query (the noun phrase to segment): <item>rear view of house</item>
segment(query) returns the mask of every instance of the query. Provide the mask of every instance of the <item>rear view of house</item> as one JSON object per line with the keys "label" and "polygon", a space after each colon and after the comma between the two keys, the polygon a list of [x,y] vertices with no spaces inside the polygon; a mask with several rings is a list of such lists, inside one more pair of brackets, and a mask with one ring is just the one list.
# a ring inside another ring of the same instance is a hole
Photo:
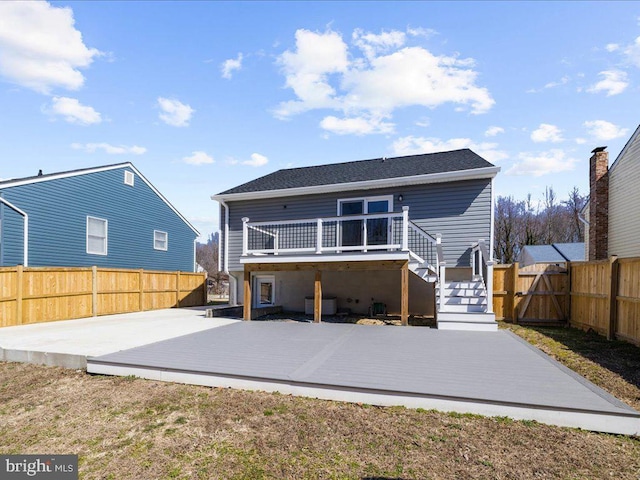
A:
{"label": "rear view of house", "polygon": [[36,176],[0,182],[0,266],[96,266],[134,269],[195,271],[195,242],[198,232],[130,162],[98,167]]}
{"label": "rear view of house", "polygon": [[252,308],[277,304],[290,311],[313,311],[318,322],[321,314],[344,310],[364,314],[383,307],[388,313],[400,314],[404,324],[410,314],[436,315],[439,328],[496,329],[490,297],[493,235],[492,221],[493,203],[492,181],[499,169],[468,149],[448,152],[368,160],[281,170],[212,196],[221,204],[221,264],[230,276],[231,302],[243,303],[246,319],[250,319]]}

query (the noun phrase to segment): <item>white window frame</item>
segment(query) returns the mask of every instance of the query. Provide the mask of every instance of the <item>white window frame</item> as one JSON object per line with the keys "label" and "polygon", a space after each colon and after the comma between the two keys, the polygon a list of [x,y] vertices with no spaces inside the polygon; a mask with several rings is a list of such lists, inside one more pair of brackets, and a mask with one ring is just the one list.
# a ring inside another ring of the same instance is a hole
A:
{"label": "white window frame", "polygon": [[[342,203],[361,201],[363,202],[363,215],[368,214],[368,205],[370,202],[383,201],[388,201],[388,213],[392,213],[393,209],[394,195],[390,195],[372,196],[364,197],[342,198],[337,200],[337,216],[342,217],[341,208]],[[337,245],[342,245],[342,229],[341,227],[336,230],[336,239]],[[392,233],[392,222],[389,221],[387,236],[387,243],[388,243]]]}
{"label": "white window frame", "polygon": [[[166,231],[154,230],[153,239],[153,246],[154,250],[167,251],[168,251],[168,234]],[[164,234],[165,247],[164,248],[160,248],[156,246],[157,234]]]}
{"label": "white window frame", "polygon": [[[276,304],[276,283],[274,275],[257,275],[253,277],[254,285],[254,289],[255,293],[253,302],[255,308],[273,306]],[[261,285],[269,282],[272,286],[272,298],[270,303],[261,303]]]}
{"label": "white window frame", "polygon": [[388,201],[388,212],[391,213],[393,212],[393,207],[394,195],[383,195],[381,196],[360,197],[348,198],[342,198],[337,200],[337,216],[342,216],[340,212],[342,203],[348,202],[363,201],[364,203],[363,210],[363,214],[368,214],[368,202],[384,201],[384,200]]}
{"label": "white window frame", "polygon": [[[108,220],[99,217],[87,216],[86,219],[86,254],[106,256],[108,255]],[[95,251],[90,251],[89,242],[89,224],[90,220],[96,220],[104,223],[104,237],[103,241],[104,245],[104,251],[97,252]]]}
{"label": "white window frame", "polygon": [[125,170],[124,173],[124,184],[134,187],[135,177],[134,173],[127,170]]}

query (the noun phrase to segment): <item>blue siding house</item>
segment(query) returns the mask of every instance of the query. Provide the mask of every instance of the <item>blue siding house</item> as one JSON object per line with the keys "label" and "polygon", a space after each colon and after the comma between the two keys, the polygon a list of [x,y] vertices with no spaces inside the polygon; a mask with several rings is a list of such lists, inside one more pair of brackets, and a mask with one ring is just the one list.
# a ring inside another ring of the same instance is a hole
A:
{"label": "blue siding house", "polygon": [[0,182],[0,266],[93,266],[150,270],[195,271],[195,241],[199,233],[170,202],[130,163],[117,164],[10,180]]}
{"label": "blue siding house", "polygon": [[351,312],[365,315],[382,311],[399,314],[403,324],[408,323],[408,315],[435,315],[439,329],[497,330],[492,310],[493,180],[500,169],[468,149],[452,151],[392,158],[382,158],[280,170],[212,196],[220,204],[221,232],[220,264],[230,276],[230,301],[244,304],[244,319],[250,319],[254,310],[265,311],[262,307],[275,307],[314,314],[314,320],[319,322],[322,313]]}

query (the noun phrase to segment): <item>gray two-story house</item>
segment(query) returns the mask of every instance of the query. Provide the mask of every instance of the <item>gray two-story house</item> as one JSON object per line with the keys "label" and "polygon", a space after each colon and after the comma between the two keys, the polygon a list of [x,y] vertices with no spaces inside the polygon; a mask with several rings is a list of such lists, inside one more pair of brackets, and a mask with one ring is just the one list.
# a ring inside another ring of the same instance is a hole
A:
{"label": "gray two-story house", "polygon": [[212,196],[220,205],[221,232],[220,266],[230,275],[230,303],[244,305],[244,319],[251,319],[252,309],[277,305],[286,310],[313,313],[315,321],[320,321],[321,315],[344,311],[366,314],[383,312],[400,315],[403,324],[413,315],[435,315],[439,328],[496,330],[491,300],[493,235],[493,180],[500,169],[468,149],[454,151],[390,158],[385,158],[280,170]]}

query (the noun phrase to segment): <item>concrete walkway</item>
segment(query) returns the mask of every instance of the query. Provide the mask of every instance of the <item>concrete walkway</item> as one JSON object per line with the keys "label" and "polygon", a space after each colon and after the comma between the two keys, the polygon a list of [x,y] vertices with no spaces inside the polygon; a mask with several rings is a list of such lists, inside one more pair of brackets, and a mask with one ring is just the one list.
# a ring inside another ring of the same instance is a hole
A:
{"label": "concrete walkway", "polygon": [[226,325],[238,321],[224,318],[205,318],[206,307],[167,309],[34,324],[0,328],[0,361],[9,361],[24,362],[80,369],[86,368],[86,357],[91,356],[99,356]]}

